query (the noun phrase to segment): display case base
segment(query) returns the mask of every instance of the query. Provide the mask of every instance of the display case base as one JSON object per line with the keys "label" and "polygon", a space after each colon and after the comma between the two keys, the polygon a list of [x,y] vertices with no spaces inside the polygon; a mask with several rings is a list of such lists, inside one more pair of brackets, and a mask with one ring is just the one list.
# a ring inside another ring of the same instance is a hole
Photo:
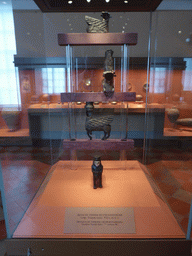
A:
{"label": "display case base", "polygon": [[26,253],[30,251],[34,256],[42,255],[51,256],[90,256],[117,256],[121,255],[132,256],[191,256],[191,242],[184,239],[152,239],[145,240],[147,239],[120,239],[116,240],[104,239],[65,239],[7,239],[6,242],[7,252],[7,256],[13,256],[31,255]]}
{"label": "display case base", "polygon": [[[185,238],[184,234],[168,207],[159,196],[155,194],[138,161],[102,161],[103,169],[102,182],[103,188],[93,189],[93,176],[91,168],[92,161],[60,161],[52,167],[49,172],[35,197],[17,227],[12,238],[114,238],[133,238],[137,239],[150,238]],[[113,208],[133,208],[134,212],[134,218],[136,229],[135,233],[98,233],[83,233],[79,232],[75,233],[66,233],[64,226],[66,208],[90,208],[94,207]]]}
{"label": "display case base", "polygon": [[[29,247],[33,255],[97,255],[101,256],[114,255],[143,255],[147,256],[174,255],[190,256],[190,241],[186,241],[185,236],[168,207],[159,196],[155,194],[147,178],[138,161],[102,161],[104,169],[103,174],[103,188],[93,190],[91,166],[92,161],[74,161],[78,168],[74,170],[71,169],[72,161],[60,161],[50,169],[50,171],[32,202],[16,229],[11,239],[6,239],[8,255],[25,255]],[[65,228],[65,209],[75,207],[79,208],[88,207],[117,208],[130,207],[134,209],[135,232],[119,233],[82,233],[80,232],[66,233]]]}
{"label": "display case base", "polygon": [[30,146],[32,145],[32,141],[30,136],[29,133],[29,129],[22,129],[15,131],[9,131],[9,129],[0,129],[0,145],[3,146]]}

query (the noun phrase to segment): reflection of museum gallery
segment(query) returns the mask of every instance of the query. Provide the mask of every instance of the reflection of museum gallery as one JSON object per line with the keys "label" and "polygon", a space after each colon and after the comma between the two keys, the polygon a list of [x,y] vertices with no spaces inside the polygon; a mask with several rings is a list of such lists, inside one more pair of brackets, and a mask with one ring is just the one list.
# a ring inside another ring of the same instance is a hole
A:
{"label": "reflection of museum gallery", "polygon": [[192,212],[191,208],[192,182],[192,47],[191,1],[164,1],[84,0],[63,1],[53,0],[5,0],[0,3],[0,35],[2,44],[0,52],[0,106],[1,200],[0,239],[4,239],[7,255],[155,255],[191,255],[191,234]]}

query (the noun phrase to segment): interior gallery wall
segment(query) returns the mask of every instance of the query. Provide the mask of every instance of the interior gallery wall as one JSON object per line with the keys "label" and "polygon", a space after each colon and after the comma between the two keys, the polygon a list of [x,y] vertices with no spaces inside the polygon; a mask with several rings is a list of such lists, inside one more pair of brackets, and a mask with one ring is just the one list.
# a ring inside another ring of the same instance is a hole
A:
{"label": "interior gallery wall", "polygon": [[[116,32],[129,33],[134,32],[138,33],[138,42],[136,46],[129,46],[128,53],[131,58],[147,58],[148,54],[152,57],[185,58],[192,58],[192,43],[188,39],[190,38],[192,29],[191,15],[191,11],[157,11],[151,14],[148,12],[112,13],[109,22],[109,32]],[[85,21],[85,15],[100,19],[101,13],[43,13],[38,10],[14,10],[14,19],[17,53],[16,58],[30,58],[53,57],[66,57],[65,47],[58,46],[57,33],[86,33],[87,25]],[[166,85],[163,91],[156,91],[151,87],[147,102],[152,103],[165,104],[169,103],[174,104],[172,96],[176,94],[188,104],[185,108],[180,110],[181,115],[180,118],[191,117],[191,87],[187,91],[183,89],[182,84],[184,75],[186,74],[191,77],[191,70],[184,71],[183,68],[171,70],[167,67],[163,78]],[[42,69],[38,66],[32,69],[23,67],[19,72],[19,78],[21,93],[22,108],[24,113],[25,118],[23,118],[22,127],[28,128],[27,114],[27,110],[31,102],[31,96],[38,95],[40,103],[43,93]],[[143,85],[147,82],[147,65],[141,68],[139,67],[130,68],[128,76],[133,90],[138,94],[143,96],[143,101],[146,102],[146,93],[143,89]],[[82,46],[80,47],[75,47],[74,54],[75,57],[105,57],[105,52],[110,46],[102,46],[86,47]],[[102,70],[100,70],[100,75],[96,75],[99,71],[93,71],[94,75],[92,79],[94,91],[98,91],[98,88],[102,89]],[[114,57],[121,57],[121,46],[113,47]],[[120,90],[119,85],[120,75],[116,69],[116,91]],[[60,98],[59,94],[55,95],[51,95],[51,102],[58,102]],[[24,81],[27,79],[31,89],[27,90],[23,88]],[[165,127],[171,124],[165,117]],[[85,88],[79,88],[75,91],[85,91]],[[159,76],[157,73],[162,71],[156,71],[155,81]],[[150,53],[149,50],[149,39],[151,35]],[[156,84],[151,79],[151,83]]]}
{"label": "interior gallery wall", "polygon": [[[57,44],[57,33],[86,33],[87,25],[85,21],[85,14],[95,18],[102,19],[99,13],[42,13],[36,10],[32,11],[24,11],[16,10],[14,13],[14,17],[18,57],[39,57],[43,56],[52,57],[58,57],[65,56],[65,50]],[[192,57],[192,47],[190,43],[185,41],[189,38],[192,30],[191,15],[191,11],[157,11],[152,13],[151,40],[151,56],[168,57]],[[150,26],[150,13],[146,12],[136,13],[138,12],[132,12],[130,13],[111,13],[111,18],[109,22],[109,32],[123,32],[127,33],[136,32],[138,33],[138,43],[135,47],[130,47],[130,57],[148,57],[148,45]],[[103,57],[103,53],[106,49],[102,47],[96,47],[94,51],[91,49],[86,49],[86,54],[91,57],[97,55]],[[79,56],[84,55],[84,49],[81,47],[78,52]],[[115,56],[120,56],[118,48],[113,55]]]}

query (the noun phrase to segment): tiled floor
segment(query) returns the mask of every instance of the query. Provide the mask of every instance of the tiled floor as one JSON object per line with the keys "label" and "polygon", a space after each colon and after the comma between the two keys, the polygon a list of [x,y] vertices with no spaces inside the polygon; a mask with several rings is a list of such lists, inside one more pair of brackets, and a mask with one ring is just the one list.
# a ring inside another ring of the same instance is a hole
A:
{"label": "tiled floor", "polygon": [[[2,169],[7,200],[8,215],[10,220],[10,231],[13,232],[24,213],[27,209],[37,190],[43,181],[50,167],[59,160],[69,160],[69,152],[56,148],[34,148],[30,146],[15,147],[0,147],[0,154]],[[142,166],[148,178],[151,183],[155,193],[162,197],[169,206],[179,224],[185,233],[187,233],[187,228],[190,204],[192,193],[192,149],[186,148],[174,148],[170,144],[170,148],[166,147],[151,148],[147,153],[147,164]],[[135,147],[134,151],[127,152],[127,160],[137,160],[142,164],[143,151],[141,147]],[[106,151],[102,153],[102,160],[119,160],[119,152],[112,152]],[[78,151],[77,156],[78,160],[92,160],[93,158],[94,152],[88,152]]]}

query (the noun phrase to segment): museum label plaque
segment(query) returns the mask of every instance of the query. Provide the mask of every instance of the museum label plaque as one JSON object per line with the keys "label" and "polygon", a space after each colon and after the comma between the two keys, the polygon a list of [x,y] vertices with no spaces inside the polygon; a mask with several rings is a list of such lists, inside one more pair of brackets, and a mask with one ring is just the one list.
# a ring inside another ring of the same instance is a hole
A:
{"label": "museum label plaque", "polygon": [[69,207],[65,210],[64,233],[69,234],[119,234],[136,233],[135,229],[134,212],[133,207],[118,208],[108,207],[110,208],[100,207]]}

